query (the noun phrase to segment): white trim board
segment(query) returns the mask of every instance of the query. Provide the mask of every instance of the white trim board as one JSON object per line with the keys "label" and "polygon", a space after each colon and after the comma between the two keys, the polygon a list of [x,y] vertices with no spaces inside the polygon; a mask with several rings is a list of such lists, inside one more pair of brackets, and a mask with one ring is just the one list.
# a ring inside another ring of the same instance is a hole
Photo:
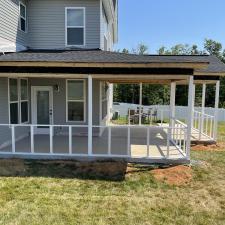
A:
{"label": "white trim board", "polygon": [[[86,8],[84,7],[65,7],[65,46],[68,47],[85,47],[86,45]],[[67,26],[67,10],[69,9],[82,9],[83,11],[83,19],[84,25],[82,26]],[[83,38],[83,45],[70,45],[68,44],[67,35],[67,28],[82,28],[84,29]]]}

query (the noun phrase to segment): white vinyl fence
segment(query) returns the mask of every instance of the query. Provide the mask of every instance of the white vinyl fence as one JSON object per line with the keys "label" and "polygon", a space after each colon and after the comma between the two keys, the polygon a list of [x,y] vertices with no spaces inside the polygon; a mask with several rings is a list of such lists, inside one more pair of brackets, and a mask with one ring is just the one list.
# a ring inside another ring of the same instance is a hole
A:
{"label": "white vinyl fence", "polygon": [[[136,108],[140,106],[136,104],[121,103],[115,104],[114,102],[113,108],[113,112],[118,111],[120,116],[122,116],[123,117],[128,115],[128,109],[138,109]],[[150,106],[143,106],[145,111],[147,112],[149,108],[152,108],[157,109],[158,113],[157,117],[160,119],[160,111],[163,111],[165,115],[164,114],[164,118],[169,118],[169,111],[170,109],[168,105],[152,105]],[[187,113],[188,109],[186,106],[176,106],[176,118],[180,120],[184,120],[185,121],[187,117]],[[218,111],[218,121],[223,122],[221,121],[225,121],[225,109],[220,108]],[[214,108],[205,107],[205,114],[207,114],[213,116],[214,116]],[[195,107],[196,112],[197,111],[201,111],[201,107]]]}

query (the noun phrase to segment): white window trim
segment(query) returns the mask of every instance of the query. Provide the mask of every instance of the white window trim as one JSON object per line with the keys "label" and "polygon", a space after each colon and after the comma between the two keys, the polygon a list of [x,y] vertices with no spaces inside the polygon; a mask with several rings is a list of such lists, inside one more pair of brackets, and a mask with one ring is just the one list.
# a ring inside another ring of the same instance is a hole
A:
{"label": "white window trim", "polygon": [[[19,81],[19,92],[20,96],[19,94],[20,108],[19,106],[20,114],[20,123],[23,124],[27,124],[29,121],[29,92],[28,83],[28,79],[26,78],[20,78]],[[22,100],[21,97],[21,82],[22,80],[26,80],[27,82],[27,98],[26,100]],[[22,113],[21,109],[22,111],[21,103],[24,103],[22,102],[27,102],[28,112],[28,120],[24,122],[22,122]]]}
{"label": "white window trim", "polygon": [[[100,113],[99,117],[99,121],[104,121],[105,117],[103,118],[102,119],[103,115],[103,106],[102,108],[103,102],[106,102],[107,105],[107,92],[105,98],[103,98],[102,87],[102,86],[104,83],[104,81],[101,81],[100,84],[100,98],[99,96],[100,100],[100,107],[99,111]],[[107,86],[107,83],[106,84]]]}
{"label": "white window trim", "polygon": [[[9,124],[11,124],[10,106],[13,103],[17,103],[18,105],[18,124],[28,124],[29,122],[29,94],[28,89],[29,91],[28,84],[28,79],[26,78],[19,78],[15,77],[12,77],[8,78],[8,112]],[[17,80],[17,94],[18,98],[17,101],[11,101],[10,98],[10,79],[14,79]],[[22,116],[21,109],[21,103],[23,102],[27,102],[28,104],[28,121],[22,123],[21,114]],[[21,100],[21,80],[27,80],[27,100]]]}
{"label": "white window trim", "polygon": [[[65,7],[65,46],[68,47],[85,47],[86,45],[86,8],[84,7]],[[83,21],[84,19],[84,25],[82,26],[67,26],[67,10],[70,9],[82,9],[84,13],[83,18],[84,16]],[[67,28],[83,28],[84,30],[83,41],[83,45],[70,45],[66,42],[68,42],[67,39]]]}
{"label": "white window trim", "polygon": [[[86,123],[86,106],[87,108],[86,102],[87,104],[86,95],[86,80],[84,79],[66,79],[66,122],[69,123]],[[72,121],[68,119],[68,102],[83,102],[84,104],[84,119],[80,121]],[[82,100],[68,100],[68,81],[83,81],[83,87],[84,99]]]}
{"label": "white window trim", "polygon": [[[27,12],[26,5],[24,3],[20,2],[19,3],[19,30],[25,33],[27,33]],[[22,5],[25,9],[25,17],[21,16],[20,11],[20,5]],[[24,32],[21,28],[21,18],[25,20],[25,30]]]}

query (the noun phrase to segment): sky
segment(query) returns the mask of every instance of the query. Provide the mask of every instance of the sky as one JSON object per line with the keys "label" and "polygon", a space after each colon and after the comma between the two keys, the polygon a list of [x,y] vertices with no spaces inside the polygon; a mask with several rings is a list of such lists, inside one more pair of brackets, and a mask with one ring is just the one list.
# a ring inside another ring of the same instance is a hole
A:
{"label": "sky", "polygon": [[125,48],[129,49],[136,48],[139,43],[143,43],[149,46],[149,53],[154,54],[162,46],[170,47],[176,44],[197,44],[201,50],[205,38],[209,38],[221,42],[225,49],[225,0],[119,0],[119,33],[118,42],[115,46],[115,49],[121,49]]}

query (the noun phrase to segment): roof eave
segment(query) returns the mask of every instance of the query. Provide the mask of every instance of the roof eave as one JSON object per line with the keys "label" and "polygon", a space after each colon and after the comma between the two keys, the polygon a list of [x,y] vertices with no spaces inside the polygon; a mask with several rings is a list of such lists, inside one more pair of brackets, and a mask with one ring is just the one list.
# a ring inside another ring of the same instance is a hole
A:
{"label": "roof eave", "polygon": [[187,68],[196,70],[205,69],[208,67],[209,63],[207,62],[157,62],[143,63],[131,62],[127,63],[117,62],[108,63],[102,62],[69,62],[41,61],[0,61],[0,66],[15,66],[13,67],[21,66],[33,67],[31,66],[41,67],[90,67],[117,68],[170,68]]}

